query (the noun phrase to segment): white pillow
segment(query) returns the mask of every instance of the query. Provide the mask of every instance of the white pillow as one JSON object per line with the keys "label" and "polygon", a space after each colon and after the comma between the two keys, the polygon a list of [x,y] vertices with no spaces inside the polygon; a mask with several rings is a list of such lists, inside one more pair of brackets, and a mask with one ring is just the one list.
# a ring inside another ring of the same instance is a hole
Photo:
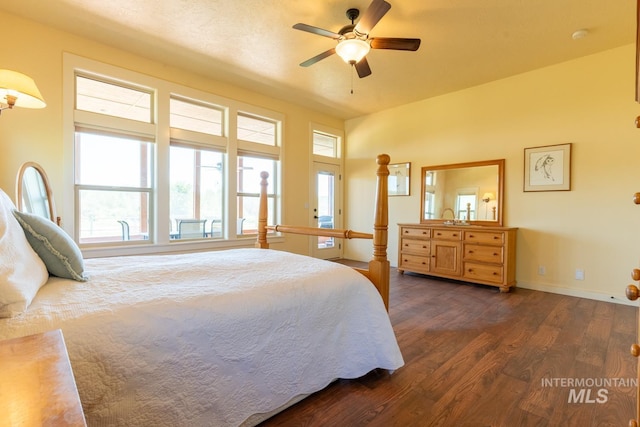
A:
{"label": "white pillow", "polygon": [[0,317],[12,317],[25,311],[37,293],[41,286],[45,284],[49,276],[45,265],[29,244],[22,228],[12,213],[15,206],[9,197],[0,188]]}

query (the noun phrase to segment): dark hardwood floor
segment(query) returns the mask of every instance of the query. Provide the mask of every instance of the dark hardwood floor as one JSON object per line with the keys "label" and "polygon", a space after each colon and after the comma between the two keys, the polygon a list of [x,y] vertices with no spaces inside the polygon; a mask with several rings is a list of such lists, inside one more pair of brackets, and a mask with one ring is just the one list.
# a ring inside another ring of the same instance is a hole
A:
{"label": "dark hardwood floor", "polygon": [[356,380],[340,380],[265,422],[260,426],[596,426],[625,426],[635,414],[635,388],[628,384],[636,379],[636,359],[629,354],[629,346],[636,341],[637,308],[623,305],[516,288],[503,295],[496,288],[438,280],[411,274],[400,275],[392,268],[390,316],[406,365],[392,374],[378,370]]}

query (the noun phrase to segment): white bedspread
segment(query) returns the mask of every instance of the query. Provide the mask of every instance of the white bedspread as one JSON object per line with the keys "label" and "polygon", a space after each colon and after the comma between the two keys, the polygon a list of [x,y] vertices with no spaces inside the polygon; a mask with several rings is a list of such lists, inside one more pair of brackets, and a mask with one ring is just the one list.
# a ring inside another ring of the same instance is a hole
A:
{"label": "white bedspread", "polygon": [[82,282],[53,278],[41,289],[24,315],[0,320],[0,340],[62,328],[88,424],[92,426],[238,426],[252,414],[272,411],[297,395],[319,391],[336,378],[356,378],[376,368],[395,370],[404,364],[382,300],[373,285],[350,267],[283,252],[260,249],[239,249],[225,251],[190,254],[92,259],[84,260],[90,281]]}

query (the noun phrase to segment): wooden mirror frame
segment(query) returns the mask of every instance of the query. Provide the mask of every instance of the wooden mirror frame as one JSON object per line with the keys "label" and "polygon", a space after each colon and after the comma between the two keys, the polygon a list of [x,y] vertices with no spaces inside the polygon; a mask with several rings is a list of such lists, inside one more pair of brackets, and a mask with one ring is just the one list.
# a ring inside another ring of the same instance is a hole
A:
{"label": "wooden mirror frame", "polygon": [[498,178],[496,201],[497,199],[496,217],[496,221],[478,220],[465,221],[471,225],[496,226],[503,226],[504,185],[504,171],[505,159],[498,159],[492,160],[433,166],[422,167],[421,172],[421,185],[420,208],[420,223],[427,224],[443,224],[446,220],[442,218],[436,219],[424,219],[425,187],[425,180],[427,171],[455,169],[466,168],[470,168],[482,166],[490,166],[494,165],[498,167],[497,179]]}
{"label": "wooden mirror frame", "polygon": [[16,205],[19,211],[24,211],[23,200],[23,187],[24,175],[28,168],[33,168],[40,176],[44,185],[48,203],[48,211],[50,220],[60,226],[60,217],[56,216],[55,202],[54,201],[53,194],[49,180],[47,175],[43,168],[38,163],[32,162],[24,162],[21,166],[18,172],[16,182]]}

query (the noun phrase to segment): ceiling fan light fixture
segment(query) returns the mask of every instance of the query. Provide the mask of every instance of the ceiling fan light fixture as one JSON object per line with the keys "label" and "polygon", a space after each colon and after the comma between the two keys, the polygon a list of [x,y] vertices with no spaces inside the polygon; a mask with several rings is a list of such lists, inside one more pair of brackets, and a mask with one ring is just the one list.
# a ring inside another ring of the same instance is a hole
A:
{"label": "ceiling fan light fixture", "polygon": [[336,53],[348,64],[353,64],[357,63],[365,57],[370,50],[370,45],[366,41],[359,39],[354,38],[352,39],[346,39],[339,42],[335,49]]}

